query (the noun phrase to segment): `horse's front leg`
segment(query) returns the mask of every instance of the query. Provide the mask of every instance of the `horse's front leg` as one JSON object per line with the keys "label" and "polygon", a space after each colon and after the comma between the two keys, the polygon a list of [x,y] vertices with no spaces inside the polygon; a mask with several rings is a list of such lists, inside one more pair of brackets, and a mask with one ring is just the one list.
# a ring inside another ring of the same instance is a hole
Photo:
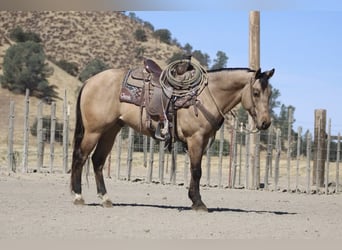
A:
{"label": "horse's front leg", "polygon": [[191,199],[193,203],[192,205],[192,209],[197,211],[201,210],[207,212],[208,210],[206,206],[203,202],[201,198],[200,191],[200,181],[202,174],[201,164],[203,152],[203,147],[200,147],[201,143],[195,142],[191,143],[188,143],[191,168],[191,178],[188,195],[190,199]]}

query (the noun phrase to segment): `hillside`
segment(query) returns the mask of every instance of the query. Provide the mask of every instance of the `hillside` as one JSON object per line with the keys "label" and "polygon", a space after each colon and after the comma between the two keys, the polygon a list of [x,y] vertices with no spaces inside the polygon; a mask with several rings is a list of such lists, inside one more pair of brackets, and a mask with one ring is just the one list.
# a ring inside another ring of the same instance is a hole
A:
{"label": "hillside", "polygon": [[26,31],[31,31],[40,35],[47,55],[58,60],[63,59],[68,61],[78,63],[80,70],[92,59],[98,57],[113,67],[127,67],[141,64],[141,58],[137,57],[137,51],[143,49],[145,57],[151,57],[161,62],[163,62],[170,58],[174,52],[181,50],[177,47],[164,44],[152,37],[152,30],[145,28],[148,40],[147,42],[139,42],[135,40],[134,35],[135,30],[139,28],[143,28],[141,24],[137,22],[120,12],[76,12],[72,11],[62,12],[47,11],[39,12],[26,12],[20,11],[14,12],[0,11],[0,45],[6,44],[4,37],[10,30],[18,26],[22,27]]}
{"label": "hillside", "polygon": [[[164,67],[166,62],[174,53],[181,50],[177,47],[164,44],[152,37],[152,30],[145,29],[148,40],[147,42],[139,42],[135,40],[134,33],[137,28],[142,28],[141,24],[131,19],[122,13],[116,12],[54,12],[50,11],[38,12],[24,12],[20,11],[14,12],[0,11],[0,74],[2,74],[2,65],[3,57],[10,43],[6,38],[10,30],[18,26],[22,27],[24,31],[31,31],[40,35],[47,56],[59,60],[63,59],[68,61],[77,63],[80,70],[91,60],[95,58],[99,58],[114,68],[121,67],[133,67],[142,63],[141,57],[137,57],[137,49],[143,49],[145,57],[149,57],[154,59]],[[10,100],[14,100],[16,113],[15,122],[15,127],[22,130],[17,132],[18,136],[22,136],[22,132],[24,108],[24,96],[14,94],[5,89],[0,88],[0,145],[4,146],[7,144],[8,124],[9,106]],[[48,79],[50,83],[58,87],[59,97],[63,98],[65,89],[67,91],[69,106],[70,104],[70,128],[73,129],[74,125],[74,113],[77,90],[82,83],[49,61],[49,63],[54,69],[54,74]],[[30,124],[32,125],[35,116],[37,112],[36,108],[39,100],[32,97],[30,100]],[[63,100],[57,100],[57,118],[62,120],[62,104]],[[44,114],[48,116],[50,107],[44,104]]]}

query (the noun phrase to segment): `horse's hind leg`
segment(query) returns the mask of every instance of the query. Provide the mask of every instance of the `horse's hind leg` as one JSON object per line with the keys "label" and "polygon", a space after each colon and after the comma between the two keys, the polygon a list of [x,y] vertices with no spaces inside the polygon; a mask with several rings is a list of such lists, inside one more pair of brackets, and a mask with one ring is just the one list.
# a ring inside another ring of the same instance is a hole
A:
{"label": "horse's hind leg", "polygon": [[94,153],[92,157],[93,166],[94,170],[96,183],[97,187],[97,192],[98,196],[102,199],[102,203],[104,207],[112,207],[112,203],[107,194],[103,176],[103,167],[105,163],[106,159],[112,148],[114,143],[115,138],[121,127],[115,127],[117,128],[107,130],[107,132],[103,133],[100,139],[99,140]]}
{"label": "horse's hind leg", "polygon": [[72,161],[71,176],[71,191],[75,194],[74,203],[76,205],[83,205],[84,201],[82,195],[81,196],[82,190],[81,183],[83,166],[89,155],[95,146],[97,142],[97,140],[99,136],[96,134],[88,134],[86,133],[83,137],[80,146],[76,148],[74,148]]}

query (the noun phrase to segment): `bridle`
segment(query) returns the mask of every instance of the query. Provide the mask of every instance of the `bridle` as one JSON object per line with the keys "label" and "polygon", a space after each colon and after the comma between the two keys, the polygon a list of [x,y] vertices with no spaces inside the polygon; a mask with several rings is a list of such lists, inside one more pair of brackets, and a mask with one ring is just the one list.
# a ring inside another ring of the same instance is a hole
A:
{"label": "bridle", "polygon": [[[252,76],[249,82],[250,93],[250,97],[252,105],[252,106],[249,112],[255,124],[256,122],[256,105],[253,98],[253,86],[257,79],[256,76],[256,74],[254,74],[253,78]],[[223,119],[227,119],[228,121],[228,115],[223,113],[223,111],[218,107],[217,103],[208,86],[207,87],[209,95],[213,102],[220,115],[221,115]],[[246,128],[244,128],[245,131],[249,133],[258,133],[259,131],[259,129],[255,128],[251,130]],[[231,113],[232,116],[236,119],[238,119],[237,115],[231,110],[227,113]],[[232,129],[235,129],[233,126]]]}

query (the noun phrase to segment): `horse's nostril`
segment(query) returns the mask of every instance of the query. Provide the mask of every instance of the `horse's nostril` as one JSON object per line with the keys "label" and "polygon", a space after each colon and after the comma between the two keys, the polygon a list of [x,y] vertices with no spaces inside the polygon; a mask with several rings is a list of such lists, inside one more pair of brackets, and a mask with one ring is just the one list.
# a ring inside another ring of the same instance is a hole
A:
{"label": "horse's nostril", "polygon": [[261,125],[262,129],[266,130],[269,126],[269,123],[268,123],[264,121],[263,123],[262,121],[262,127]]}

